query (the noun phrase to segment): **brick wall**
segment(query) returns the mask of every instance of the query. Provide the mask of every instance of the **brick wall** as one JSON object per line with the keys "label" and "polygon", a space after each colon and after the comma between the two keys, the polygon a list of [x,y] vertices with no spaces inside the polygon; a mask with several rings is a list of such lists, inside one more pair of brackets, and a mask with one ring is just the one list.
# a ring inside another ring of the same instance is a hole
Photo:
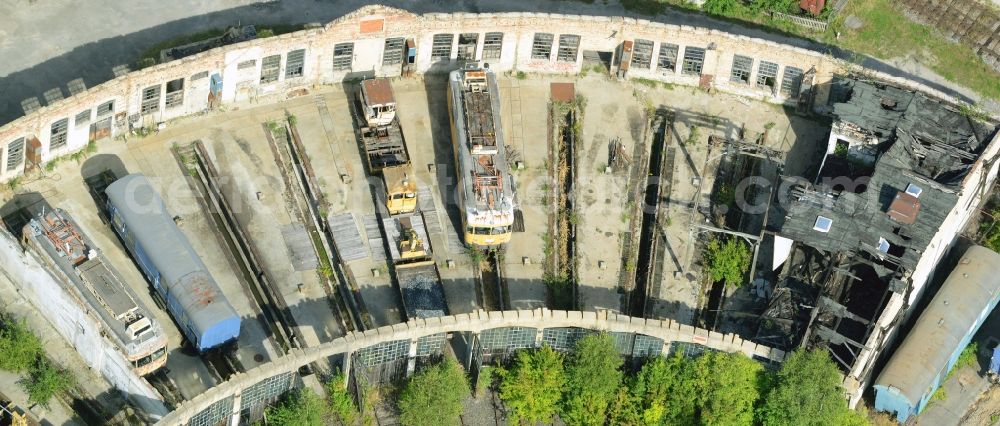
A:
{"label": "brick wall", "polygon": [[[124,75],[43,108],[0,127],[0,180],[7,181],[34,166],[21,161],[8,165],[8,144],[21,137],[39,139],[42,163],[85,147],[94,132],[90,123],[76,123],[76,115],[110,100],[113,104],[111,136],[123,134],[131,127],[147,126],[207,109],[211,96],[208,83],[214,79],[221,81],[220,103],[281,100],[289,91],[364,76],[399,76],[399,65],[383,65],[385,41],[390,38],[414,39],[416,46],[415,73],[442,72],[459,67],[459,39],[461,34],[476,34],[475,59],[482,58],[484,37],[487,32],[503,33],[500,57],[486,60],[494,70],[548,73],[577,73],[584,64],[584,51],[610,53],[617,70],[622,42],[641,39],[653,42],[651,60],[644,66],[631,66],[625,78],[641,77],[685,85],[697,85],[700,76],[680,72],[687,46],[706,49],[702,74],[714,76],[716,89],[776,102],[787,102],[782,93],[756,84],[761,60],[778,65],[775,83],[780,88],[787,66],[803,70],[816,69],[816,105],[826,105],[828,83],[834,73],[843,71],[847,65],[817,52],[701,28],[662,24],[633,18],[524,13],[472,14],[466,13],[417,15],[381,6],[367,6],[321,27],[227,46]],[[748,84],[730,82],[733,56],[737,54],[753,58]],[[677,69],[671,70],[656,69],[659,50],[664,43],[678,45]],[[581,37],[574,60],[557,58],[561,34]],[[553,35],[548,59],[533,58],[532,49],[537,31]],[[435,35],[452,34],[447,58],[432,58]],[[335,45],[351,44],[348,69],[334,69]],[[167,82],[182,79],[183,101],[167,107]],[[53,123],[68,118],[66,142],[53,147]],[[289,72],[289,52],[304,49],[301,75]],[[946,99],[945,95],[915,83],[885,75],[878,76]],[[273,66],[273,78],[261,79],[267,57]],[[158,100],[143,97],[158,90]]]}

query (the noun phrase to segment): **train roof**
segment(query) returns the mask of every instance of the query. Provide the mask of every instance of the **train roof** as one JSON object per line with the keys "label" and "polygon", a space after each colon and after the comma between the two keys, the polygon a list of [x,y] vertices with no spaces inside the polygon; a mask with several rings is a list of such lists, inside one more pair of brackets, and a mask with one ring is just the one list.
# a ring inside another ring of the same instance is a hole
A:
{"label": "train roof", "polygon": [[100,318],[119,344],[130,348],[127,352],[135,352],[166,344],[166,338],[158,323],[151,317],[149,308],[139,301],[138,297],[97,249],[72,218],[61,209],[47,209],[39,212],[25,227],[25,236],[30,236],[38,246],[65,275],[76,289],[77,296],[82,298]]}
{"label": "train roof", "polygon": [[140,245],[161,276],[160,282],[184,309],[192,322],[198,327],[199,335],[219,323],[238,315],[225,297],[186,237],[173,220],[161,198],[143,174],[131,174],[117,180],[106,188],[105,193],[126,224],[136,243]]}
{"label": "train roof", "polygon": [[380,105],[395,104],[394,96],[391,85],[389,80],[385,78],[379,78],[375,79],[370,79],[362,81],[361,85],[364,96],[367,102],[368,106],[375,106]]}
{"label": "train roof", "polygon": [[874,386],[895,388],[915,407],[935,383],[936,378],[942,377],[975,332],[983,319],[990,313],[1000,297],[1000,277],[995,271],[995,265],[1000,264],[1000,255],[982,246],[972,246],[964,254],[958,264],[918,319],[875,382]]}
{"label": "train roof", "polygon": [[450,72],[450,83],[454,125],[456,129],[459,173],[464,193],[464,207],[469,218],[483,218],[484,213],[504,224],[513,223],[514,187],[507,162],[505,140],[500,118],[499,90],[494,73],[487,68],[467,68]]}

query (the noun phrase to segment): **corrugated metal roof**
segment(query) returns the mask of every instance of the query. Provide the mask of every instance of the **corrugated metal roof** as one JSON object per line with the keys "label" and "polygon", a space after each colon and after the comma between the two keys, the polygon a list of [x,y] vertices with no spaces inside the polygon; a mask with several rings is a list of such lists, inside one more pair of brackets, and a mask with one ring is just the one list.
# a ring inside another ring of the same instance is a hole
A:
{"label": "corrugated metal roof", "polygon": [[1000,264],[1000,255],[982,246],[973,246],[967,250],[959,263],[929,304],[875,382],[875,386],[894,387],[916,407],[936,383],[937,378],[947,373],[950,360],[963,349],[962,341],[975,333],[981,319],[986,317],[1000,296],[1000,275],[996,274],[995,265]]}

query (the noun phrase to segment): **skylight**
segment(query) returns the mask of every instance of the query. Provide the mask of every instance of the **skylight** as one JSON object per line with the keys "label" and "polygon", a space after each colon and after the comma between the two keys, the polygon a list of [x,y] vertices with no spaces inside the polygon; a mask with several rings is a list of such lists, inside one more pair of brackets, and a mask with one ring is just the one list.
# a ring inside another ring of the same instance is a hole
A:
{"label": "skylight", "polygon": [[813,229],[820,232],[829,232],[832,226],[832,219],[822,216],[817,216],[817,218]]}
{"label": "skylight", "polygon": [[905,190],[906,193],[911,195],[917,198],[919,198],[923,190],[922,188],[912,183],[909,183]]}

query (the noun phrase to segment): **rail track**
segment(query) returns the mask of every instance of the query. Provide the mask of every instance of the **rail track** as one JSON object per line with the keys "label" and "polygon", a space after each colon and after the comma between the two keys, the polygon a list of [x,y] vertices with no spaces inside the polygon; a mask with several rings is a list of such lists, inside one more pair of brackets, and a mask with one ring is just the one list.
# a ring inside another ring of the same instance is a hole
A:
{"label": "rail track", "polygon": [[634,286],[628,296],[628,315],[636,317],[646,317],[650,293],[654,276],[659,276],[657,267],[656,254],[660,251],[658,246],[663,238],[663,232],[658,219],[660,212],[661,194],[664,184],[661,178],[668,162],[672,168],[672,159],[666,162],[667,129],[672,127],[673,115],[666,111],[661,110],[657,111],[652,121],[652,133],[653,139],[649,159],[648,176],[656,178],[659,182],[647,181],[643,201],[641,229],[638,244],[638,253],[635,270]]}
{"label": "rail track", "polygon": [[490,311],[502,311],[509,307],[508,295],[506,289],[505,281],[503,277],[502,264],[503,248],[483,250],[484,258],[478,264],[473,266],[476,270],[476,279],[478,291],[480,295],[482,309]]}

